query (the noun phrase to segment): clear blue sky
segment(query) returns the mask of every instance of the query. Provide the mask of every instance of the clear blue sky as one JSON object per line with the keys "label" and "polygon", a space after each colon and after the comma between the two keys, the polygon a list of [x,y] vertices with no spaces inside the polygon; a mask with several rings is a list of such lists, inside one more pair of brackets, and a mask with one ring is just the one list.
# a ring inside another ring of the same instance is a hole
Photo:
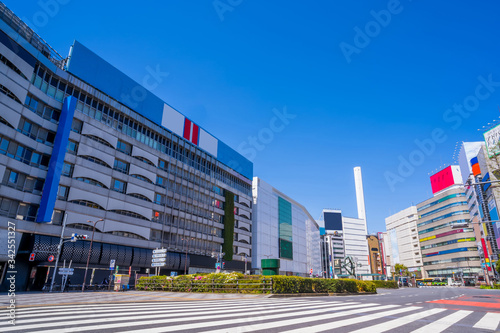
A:
{"label": "clear blue sky", "polygon": [[[36,1],[3,0],[22,19],[27,19],[48,43],[65,56],[75,38],[140,83],[148,73],[147,68],[156,68],[169,73],[153,92],[235,149],[241,145],[249,152],[250,138],[261,136],[266,144],[260,143],[254,160],[254,173],[305,206],[314,218],[319,218],[322,208],[340,208],[346,216],[357,216],[353,167],[362,167],[369,232],[384,231],[386,217],[432,196],[428,174],[445,165],[452,164],[456,142],[482,140],[482,132],[476,130],[499,116],[500,84],[480,85],[479,76],[500,83],[499,4],[491,0],[478,2],[384,1],[268,1],[228,0],[212,1],[104,1],[46,0],[53,5],[45,8]],[[275,126],[272,139],[268,131],[276,110],[283,111],[296,116],[285,126]],[[414,140],[431,140],[434,129],[443,130],[433,149],[424,155]],[[399,172],[400,157],[408,160],[411,155],[414,170]],[[468,111],[459,114],[446,110],[467,102]],[[392,187],[387,180],[388,172],[392,177]]]}

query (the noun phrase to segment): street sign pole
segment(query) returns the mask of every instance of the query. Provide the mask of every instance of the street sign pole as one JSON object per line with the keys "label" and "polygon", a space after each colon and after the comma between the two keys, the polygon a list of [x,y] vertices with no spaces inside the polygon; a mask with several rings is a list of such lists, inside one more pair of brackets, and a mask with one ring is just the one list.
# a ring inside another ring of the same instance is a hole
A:
{"label": "street sign pole", "polygon": [[67,213],[65,213],[63,221],[61,233],[60,240],[59,244],[57,248],[56,260],[54,268],[54,270],[51,283],[49,292],[52,292],[54,283],[56,277],[56,273],[58,265],[58,263],[63,242],[64,232],[66,224],[67,217]]}

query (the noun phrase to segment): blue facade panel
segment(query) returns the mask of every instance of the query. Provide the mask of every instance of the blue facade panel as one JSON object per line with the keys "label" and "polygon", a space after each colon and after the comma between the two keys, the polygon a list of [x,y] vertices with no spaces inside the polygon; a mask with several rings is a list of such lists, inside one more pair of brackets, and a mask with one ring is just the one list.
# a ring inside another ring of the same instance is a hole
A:
{"label": "blue facade panel", "polygon": [[54,144],[47,174],[42,194],[40,206],[39,208],[36,222],[50,222],[51,220],[54,207],[57,196],[58,188],[67,147],[70,132],[77,101],[75,97],[69,96],[64,101],[59,121],[58,129],[55,138]]}
{"label": "blue facade panel", "polygon": [[164,102],[141,85],[127,76],[77,41],[75,41],[73,45],[68,64],[67,65],[67,71],[123,104],[159,125],[161,125]]}
{"label": "blue facade panel", "polygon": [[251,180],[253,177],[253,163],[251,162],[233,149],[219,140],[218,145],[217,159],[221,162]]}
{"label": "blue facade panel", "polygon": [[24,49],[18,46],[18,44],[2,31],[0,31],[0,43],[4,44],[7,48],[17,55],[27,63],[33,67],[35,67],[36,63],[36,59],[28,52]]}

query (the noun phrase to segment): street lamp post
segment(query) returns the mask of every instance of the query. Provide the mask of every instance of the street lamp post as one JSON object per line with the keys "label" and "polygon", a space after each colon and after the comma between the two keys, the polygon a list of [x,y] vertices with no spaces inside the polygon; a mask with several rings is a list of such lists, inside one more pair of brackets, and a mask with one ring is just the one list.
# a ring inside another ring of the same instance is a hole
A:
{"label": "street lamp post", "polygon": [[194,237],[190,237],[188,238],[183,238],[182,240],[187,242],[186,246],[185,257],[185,264],[184,275],[186,275],[187,269],[187,258],[189,243],[189,241],[194,239]]}
{"label": "street lamp post", "polygon": [[86,221],[93,224],[93,227],[91,241],[88,256],[85,271],[84,277],[82,285],[82,292],[84,292],[86,280],[91,253],[92,249],[94,235],[95,231],[95,227],[98,221],[99,222],[104,220],[102,218],[96,221]]}

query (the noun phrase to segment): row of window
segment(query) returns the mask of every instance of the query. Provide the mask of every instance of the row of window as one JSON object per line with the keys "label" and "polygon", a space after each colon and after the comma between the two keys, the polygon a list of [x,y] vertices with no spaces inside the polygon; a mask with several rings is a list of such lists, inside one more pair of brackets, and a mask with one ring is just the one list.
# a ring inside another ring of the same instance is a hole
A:
{"label": "row of window", "polygon": [[55,132],[46,129],[23,117],[20,120],[18,127],[18,131],[34,140],[38,142],[43,143],[49,146],[53,146],[56,134]]}
{"label": "row of window", "polygon": [[57,100],[62,101],[65,96],[71,95],[78,99],[77,110],[123,133],[143,143],[199,170],[210,175],[219,180],[249,195],[251,194],[251,185],[233,176],[228,172],[224,170],[225,166],[218,167],[219,162],[215,159],[207,155],[196,147],[178,137],[167,132],[160,127],[148,121],[144,121],[151,127],[158,127],[158,131],[156,132],[124,114],[113,109],[94,98],[52,76],[48,70],[37,64],[32,80],[33,84],[51,97]]}
{"label": "row of window", "polygon": [[2,63],[6,65],[9,68],[26,80],[28,79],[21,71],[17,66],[16,66],[2,54],[0,52],[0,63]]}
{"label": "row of window", "polygon": [[458,202],[446,205],[437,209],[424,214],[420,216],[419,217],[419,218],[423,218],[430,215],[437,213],[450,208],[458,206],[466,206],[468,202],[464,201],[460,201],[462,202]]}
{"label": "row of window", "polygon": [[38,205],[26,203],[4,197],[0,197],[0,215],[9,217],[10,218],[14,218],[20,220],[32,221],[33,222],[35,221],[39,206]]}
{"label": "row of window", "polygon": [[465,242],[474,241],[477,239],[474,237],[470,237],[468,238],[464,238],[456,239],[448,241],[422,246],[421,247],[422,250],[444,246],[454,244],[461,242]]}
{"label": "row of window", "polygon": [[481,259],[478,257],[459,257],[461,258],[456,258],[440,260],[432,261],[428,262],[424,262],[423,265],[425,266],[441,264],[451,263],[469,261],[478,261]]}
{"label": "row of window", "polygon": [[453,198],[460,197],[465,197],[465,193],[455,193],[457,194],[452,194],[439,199],[423,206],[418,208],[417,211],[421,211],[440,203],[448,200]]}
{"label": "row of window", "polygon": [[430,228],[422,230],[419,231],[418,234],[423,234],[437,230],[442,229],[455,224],[467,223],[471,221],[468,219],[460,219],[462,220],[457,220],[448,222],[444,224],[440,225]]}
{"label": "row of window", "polygon": [[9,139],[5,137],[0,137],[0,154],[6,155],[28,165],[39,168],[43,170],[47,170],[50,160],[50,155],[39,153],[34,150],[16,142]]}
{"label": "row of window", "polygon": [[466,247],[462,248],[459,248],[442,251],[432,253],[424,254],[422,256],[423,258],[435,256],[439,255],[443,255],[461,252],[474,251],[476,251],[477,253],[478,248],[476,247]]}
{"label": "row of window", "polygon": [[467,210],[461,210],[463,211],[458,211],[443,215],[435,218],[428,221],[417,224],[417,227],[421,227],[428,224],[439,221],[446,218],[458,215],[462,215],[463,214],[468,215],[469,211]]}
{"label": "row of window", "polygon": [[1,84],[0,85],[0,93],[2,93],[8,97],[12,99],[20,104],[22,104],[18,97],[11,91],[6,87]]}
{"label": "row of window", "polygon": [[185,249],[189,248],[190,251],[195,252],[203,252],[208,253],[215,252],[219,252],[220,244],[211,241],[199,239],[198,238],[186,240],[185,236],[174,233],[167,232],[163,232],[163,240],[162,237],[162,231],[151,230],[151,236],[150,240],[160,242],[162,242],[162,246],[167,247],[171,247],[176,248]]}
{"label": "row of window", "polygon": [[45,119],[57,124],[59,121],[60,115],[60,111],[57,110],[49,106],[45,103],[41,101],[34,96],[30,94],[28,94],[25,101],[25,106],[36,114]]}
{"label": "row of window", "polygon": [[2,183],[7,186],[14,188],[18,190],[35,194],[41,194],[43,189],[44,183],[44,179],[29,176],[29,175],[10,169],[6,169]]}

